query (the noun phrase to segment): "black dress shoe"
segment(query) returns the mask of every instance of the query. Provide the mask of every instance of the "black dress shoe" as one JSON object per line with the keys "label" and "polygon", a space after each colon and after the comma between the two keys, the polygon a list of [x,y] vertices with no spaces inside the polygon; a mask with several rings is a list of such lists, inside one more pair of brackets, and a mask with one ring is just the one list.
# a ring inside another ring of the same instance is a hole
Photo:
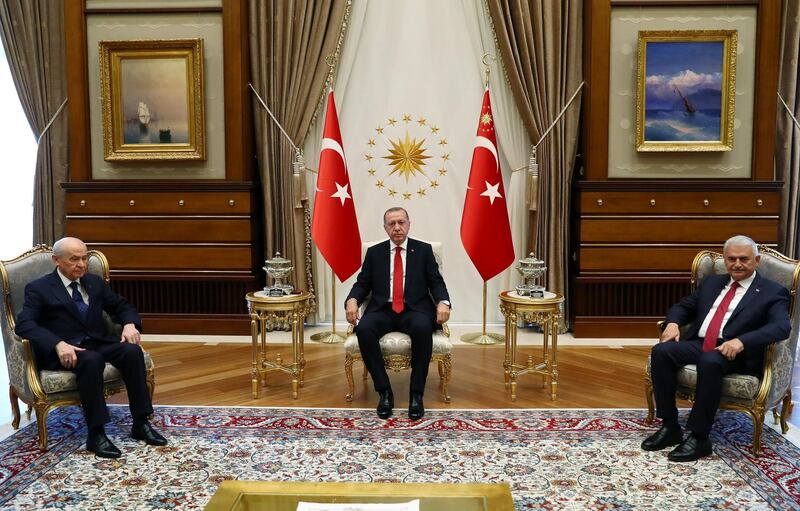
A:
{"label": "black dress shoe", "polygon": [[134,424],[131,430],[131,437],[135,439],[144,441],[146,444],[156,446],[163,446],[167,444],[167,440],[153,428],[149,421],[141,424]]}
{"label": "black dress shoe", "polygon": [[671,427],[662,425],[662,427],[644,440],[641,444],[641,449],[649,451],[658,451],[671,446],[676,445],[681,443],[683,438],[680,426],[673,426]]}
{"label": "black dress shoe", "polygon": [[103,431],[98,433],[89,433],[86,444],[87,450],[92,452],[97,456],[103,458],[118,458],[121,456],[121,452],[110,440]]}
{"label": "black dress shoe", "polygon": [[412,392],[410,395],[410,400],[409,404],[408,415],[409,419],[414,420],[420,420],[424,415],[424,408],[422,394]]}
{"label": "black dress shoe", "polygon": [[686,462],[695,461],[701,458],[711,455],[713,451],[711,442],[709,438],[700,439],[690,434],[685,440],[668,454],[669,461],[678,462]]}
{"label": "black dress shoe", "polygon": [[378,417],[382,419],[388,419],[392,414],[394,406],[393,394],[391,388],[379,391],[379,399],[378,404],[376,409]]}

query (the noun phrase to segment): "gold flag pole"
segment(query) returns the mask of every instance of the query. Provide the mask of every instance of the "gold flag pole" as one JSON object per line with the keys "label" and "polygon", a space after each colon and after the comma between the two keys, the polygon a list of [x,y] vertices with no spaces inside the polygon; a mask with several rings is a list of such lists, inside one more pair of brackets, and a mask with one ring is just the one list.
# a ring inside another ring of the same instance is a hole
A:
{"label": "gold flag pole", "polygon": [[483,307],[482,328],[482,332],[465,333],[460,338],[462,342],[480,345],[493,345],[505,340],[504,334],[502,334],[491,332],[487,333],[486,328],[487,304],[487,284],[484,280],[483,287]]}
{"label": "gold flag pole", "polygon": [[314,334],[310,336],[310,339],[314,341],[326,344],[343,344],[347,336],[336,332],[336,291],[335,293],[336,285],[336,277],[334,273],[332,276],[331,298],[332,304],[332,331],[325,331]]}

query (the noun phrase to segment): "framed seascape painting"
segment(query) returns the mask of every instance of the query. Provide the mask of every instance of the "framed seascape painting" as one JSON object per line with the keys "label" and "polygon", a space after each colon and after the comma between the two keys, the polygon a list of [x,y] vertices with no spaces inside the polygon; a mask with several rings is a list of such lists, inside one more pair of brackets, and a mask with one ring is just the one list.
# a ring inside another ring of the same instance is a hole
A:
{"label": "framed seascape painting", "polygon": [[203,48],[202,39],[99,41],[104,151],[104,160],[111,161],[178,160],[206,160],[203,85]]}
{"label": "framed seascape painting", "polygon": [[638,35],[638,61],[636,115],[636,150],[642,152],[669,151],[731,151],[733,142],[737,32],[733,30],[683,30],[679,31],[640,31]]}

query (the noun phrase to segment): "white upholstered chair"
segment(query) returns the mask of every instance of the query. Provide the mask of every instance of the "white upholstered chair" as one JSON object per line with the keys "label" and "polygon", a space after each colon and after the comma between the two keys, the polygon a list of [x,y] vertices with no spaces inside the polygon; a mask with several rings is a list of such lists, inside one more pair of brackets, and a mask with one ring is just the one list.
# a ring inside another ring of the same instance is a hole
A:
{"label": "white upholstered chair", "polygon": [[[773,409],[773,419],[780,424],[783,435],[788,431],[788,419],[792,411],[791,385],[800,328],[800,304],[797,299],[798,281],[800,274],[800,261],[790,259],[767,247],[759,246],[761,258],[757,271],[762,275],[783,285],[791,294],[790,310],[791,330],[788,339],[778,339],[767,348],[761,377],[745,374],[729,374],[723,378],[720,409],[744,411],[753,421],[752,451],[758,456],[761,445],[761,434],[766,410]],[[692,267],[691,285],[693,291],[704,278],[710,275],[726,273],[723,255],[712,251],[702,251],[695,257]],[[678,373],[678,396],[693,402],[697,380],[696,366],[692,364],[683,367]],[[645,379],[648,408],[647,424],[653,423],[655,410],[649,358],[648,360]]]}
{"label": "white upholstered chair", "polygon": [[[411,341],[409,336],[403,333],[394,331],[386,334],[379,341],[386,368],[396,371],[411,369]],[[441,397],[446,403],[451,401],[448,389],[452,367],[452,361],[451,357],[452,345],[449,339],[449,328],[445,322],[440,330],[433,331],[433,349],[431,361],[437,363],[441,386]],[[345,355],[345,373],[348,385],[347,401],[352,401],[354,391],[353,364],[355,360],[362,361],[357,338],[351,325],[348,329],[348,335],[344,343]],[[431,244],[440,272],[442,271],[442,242],[426,242]],[[362,243],[362,259],[368,248],[382,241]],[[361,377],[366,380],[367,374],[365,366]],[[362,305],[362,314],[366,304],[366,300]]]}
{"label": "white upholstered chair", "polygon": [[[67,370],[38,370],[29,339],[20,339],[14,332],[16,318],[23,306],[25,285],[31,281],[53,271],[52,248],[40,245],[12,260],[0,262],[0,279],[3,296],[0,326],[4,343],[10,386],[10,397],[13,416],[12,427],[17,430],[21,419],[18,398],[28,405],[27,415],[29,419],[32,407],[36,412],[39,448],[43,451],[47,450],[48,437],[46,421],[49,411],[57,407],[80,404],[75,373]],[[108,396],[126,390],[120,371],[110,364],[106,364],[104,372],[104,394]],[[109,280],[109,270],[107,260],[101,252],[89,251],[88,271]],[[154,390],[153,362],[149,354],[145,352],[146,381],[151,397]],[[110,329],[121,332],[121,326],[114,323],[108,315],[103,313]]]}

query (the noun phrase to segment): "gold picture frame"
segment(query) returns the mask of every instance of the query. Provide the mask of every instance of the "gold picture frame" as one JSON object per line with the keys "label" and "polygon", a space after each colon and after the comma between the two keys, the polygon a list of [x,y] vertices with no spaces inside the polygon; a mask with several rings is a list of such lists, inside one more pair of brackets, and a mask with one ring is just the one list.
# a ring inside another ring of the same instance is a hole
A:
{"label": "gold picture frame", "polygon": [[166,40],[137,40],[99,41],[104,157],[106,161],[197,160],[206,160],[206,139],[204,117],[203,70],[203,39],[170,39]]}
{"label": "gold picture frame", "polygon": [[640,152],[681,152],[730,151],[733,147],[737,30],[671,30],[667,31],[639,31],[636,112],[636,150]]}

